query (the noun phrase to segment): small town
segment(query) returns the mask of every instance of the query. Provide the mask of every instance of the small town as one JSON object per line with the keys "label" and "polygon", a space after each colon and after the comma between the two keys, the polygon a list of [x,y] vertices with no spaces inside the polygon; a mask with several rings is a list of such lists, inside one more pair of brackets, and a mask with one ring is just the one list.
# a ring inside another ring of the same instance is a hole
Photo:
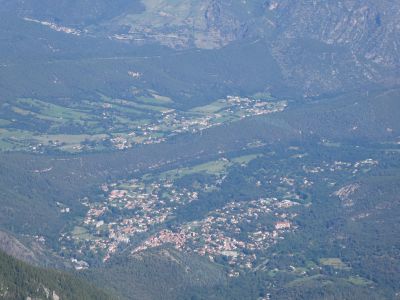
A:
{"label": "small town", "polygon": [[83,222],[79,228],[82,231],[71,235],[64,235],[62,239],[68,241],[74,240],[78,244],[84,240],[88,251],[96,253],[104,253],[103,261],[107,261],[118,249],[121,245],[128,244],[131,238],[141,233],[146,233],[153,227],[163,223],[174,214],[174,210],[197,199],[198,195],[197,191],[191,191],[185,188],[181,189],[175,188],[170,180],[164,180],[147,183],[134,179],[125,184],[129,185],[128,189],[115,189],[117,184],[105,185],[101,187],[102,191],[108,194],[106,201],[93,203],[83,202],[89,209]]}
{"label": "small town", "polygon": [[[277,198],[270,199],[261,199],[243,202],[232,202],[223,207],[210,213],[208,217],[202,220],[185,224],[178,228],[176,232],[168,230],[162,230],[158,233],[145,241],[133,250],[131,254],[137,254],[147,249],[161,246],[167,244],[171,244],[177,249],[182,251],[193,252],[203,256],[207,256],[212,262],[218,257],[226,257],[228,265],[230,266],[230,276],[237,276],[239,270],[246,269],[252,269],[256,267],[256,263],[262,257],[259,257],[261,253],[278,240],[283,238],[285,232],[292,231],[296,229],[292,221],[297,215],[289,212],[285,213],[284,211],[289,209],[293,206],[299,205],[299,203],[288,200],[279,201]],[[276,220],[271,226],[267,226],[258,221],[266,216],[270,216],[270,218]],[[247,226],[252,229],[242,233],[241,226]]]}
{"label": "small town", "polygon": [[[84,258],[91,253],[106,262],[115,254],[124,249],[130,249],[133,256],[149,249],[164,246],[172,246],[181,251],[199,254],[213,261],[223,258],[230,269],[229,276],[238,276],[241,270],[250,270],[256,268],[263,259],[263,255],[270,246],[285,238],[285,233],[297,231],[295,207],[312,204],[303,202],[296,189],[307,190],[313,186],[313,177],[324,174],[326,183],[331,186],[336,186],[336,182],[331,180],[329,174],[344,172],[351,176],[358,172],[365,172],[379,163],[375,160],[367,159],[354,162],[335,161],[324,162],[320,165],[303,165],[302,169],[304,173],[294,177],[284,176],[273,176],[264,182],[257,181],[256,186],[276,184],[281,187],[275,192],[276,196],[261,198],[245,201],[232,201],[220,208],[209,212],[205,218],[183,223],[167,229],[164,224],[175,217],[178,210],[194,201],[200,201],[198,193],[218,191],[226,176],[223,170],[213,175],[214,182],[181,187],[175,184],[178,174],[176,170],[153,176],[147,176],[117,183],[103,184],[100,188],[105,196],[104,200],[90,201],[86,198],[82,203],[89,209],[81,224],[77,224],[72,232],[64,233],[60,239],[64,244],[63,250],[76,247],[81,256],[73,258],[77,269],[89,267]],[[337,196],[347,205],[351,205],[350,195],[359,187],[356,183],[339,189],[331,196]],[[219,163],[228,163],[229,159],[221,158]],[[61,212],[67,212],[67,208],[60,205]]]}
{"label": "small town", "polygon": [[246,118],[259,115],[264,115],[283,111],[287,106],[287,101],[268,102],[235,96],[227,96],[226,99],[217,101],[209,105],[202,107],[198,107],[187,112],[173,109],[166,110],[162,112],[162,117],[145,125],[140,125],[133,131],[127,134],[116,136],[110,139],[115,148],[121,150],[129,148],[136,144],[149,144],[160,143],[173,136],[184,133],[195,133],[213,127],[221,125],[224,123],[237,121]]}

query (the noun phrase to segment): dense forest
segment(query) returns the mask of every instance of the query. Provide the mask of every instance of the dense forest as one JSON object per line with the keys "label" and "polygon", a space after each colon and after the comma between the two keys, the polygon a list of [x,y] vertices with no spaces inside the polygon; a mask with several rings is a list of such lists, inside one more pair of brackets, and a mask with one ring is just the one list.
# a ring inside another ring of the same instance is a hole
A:
{"label": "dense forest", "polygon": [[19,261],[0,251],[0,298],[12,300],[21,299],[91,299],[112,299],[106,293],[84,281],[65,273],[59,271],[47,270],[31,266],[23,262]]}

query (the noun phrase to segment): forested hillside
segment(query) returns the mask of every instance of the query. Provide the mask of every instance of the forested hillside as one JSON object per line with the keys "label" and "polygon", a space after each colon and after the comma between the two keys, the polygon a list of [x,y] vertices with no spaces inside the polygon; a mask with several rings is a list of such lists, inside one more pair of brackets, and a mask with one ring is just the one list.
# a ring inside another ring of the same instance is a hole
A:
{"label": "forested hillside", "polygon": [[0,298],[13,300],[22,299],[72,299],[91,299],[95,300],[100,299],[111,299],[111,297],[89,284],[70,275],[58,271],[48,270],[37,268],[17,260],[8,255],[0,251]]}

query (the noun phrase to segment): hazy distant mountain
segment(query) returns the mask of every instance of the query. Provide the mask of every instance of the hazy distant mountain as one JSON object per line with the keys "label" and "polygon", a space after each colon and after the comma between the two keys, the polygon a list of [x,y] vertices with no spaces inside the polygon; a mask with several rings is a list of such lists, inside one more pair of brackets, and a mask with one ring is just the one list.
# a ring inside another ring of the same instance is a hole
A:
{"label": "hazy distant mountain", "polygon": [[[195,1],[167,1],[163,0],[143,1],[72,1],[42,1],[19,1],[15,2],[4,1],[3,9],[9,7],[18,12],[18,16],[32,18],[78,29],[90,36],[94,35],[110,38],[121,42],[139,44],[157,43],[176,49],[198,48],[205,49],[217,49],[235,43],[250,43],[259,39],[266,39],[268,47],[266,51],[270,52],[280,68],[283,77],[289,86],[302,89],[307,97],[336,91],[352,89],[355,85],[376,84],[393,85],[399,83],[400,5],[397,1],[290,1],[286,0],[278,1],[257,0],[253,1],[217,0]],[[263,56],[255,58],[262,61]]]}

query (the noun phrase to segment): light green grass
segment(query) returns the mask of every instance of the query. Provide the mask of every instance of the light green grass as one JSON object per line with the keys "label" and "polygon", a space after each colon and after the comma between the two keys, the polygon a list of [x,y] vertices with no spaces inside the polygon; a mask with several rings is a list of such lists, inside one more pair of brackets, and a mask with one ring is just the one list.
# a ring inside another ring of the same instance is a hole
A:
{"label": "light green grass", "polygon": [[345,270],[351,269],[340,259],[338,258],[321,258],[319,261],[321,265],[326,266],[330,266],[336,269]]}
{"label": "light green grass", "polygon": [[204,114],[215,113],[227,107],[227,104],[225,100],[219,100],[204,106],[196,107],[190,110],[191,112],[204,113]]}
{"label": "light green grass", "polygon": [[86,228],[79,226],[75,226],[72,232],[73,237],[76,239],[83,240],[95,240],[96,238],[92,235],[90,234]]}
{"label": "light green grass", "polygon": [[112,104],[112,106],[110,109],[114,110],[125,115],[133,115],[137,117],[142,116],[144,115],[143,111],[138,110],[131,107],[118,105],[119,104]]}
{"label": "light green grass", "polygon": [[246,164],[246,165],[252,161],[253,160],[258,158],[262,156],[261,154],[252,154],[250,155],[240,156],[232,159],[232,162],[240,164]]}
{"label": "light green grass", "polygon": [[[175,169],[161,173],[158,177],[164,180],[173,180],[181,178],[188,175],[196,174],[201,173],[205,173],[210,175],[219,176],[225,174],[227,171],[227,169],[235,164],[247,164],[253,160],[261,156],[260,154],[251,154],[253,155],[248,155],[236,157],[230,160],[222,160],[224,159],[210,161],[205,163],[200,164],[189,167]],[[148,176],[145,177],[148,178]]]}
{"label": "light green grass", "polygon": [[41,118],[55,120],[65,119],[68,120],[86,120],[91,119],[90,114],[79,110],[61,106],[54,104],[35,99],[25,98],[16,100],[18,104],[23,105],[23,109],[27,110],[29,106],[39,109],[40,113],[32,112],[35,116]]}
{"label": "light green grass", "polygon": [[347,281],[355,285],[360,286],[366,286],[372,284],[373,282],[361,277],[357,276],[350,276]]}
{"label": "light green grass", "polygon": [[110,101],[111,103],[118,104],[135,108],[140,110],[153,112],[158,113],[164,113],[170,110],[170,108],[168,108],[160,106],[144,104],[138,103],[133,101],[129,101],[121,99],[114,99]]}
{"label": "light green grass", "polygon": [[32,114],[32,112],[28,110],[22,109],[18,107],[14,107],[16,106],[12,107],[12,110],[16,113],[24,116],[28,116],[28,115]]}
{"label": "light green grass", "polygon": [[35,136],[35,139],[45,144],[49,142],[50,140],[53,141],[59,141],[60,143],[73,144],[79,144],[85,140],[94,141],[100,140],[108,137],[109,136],[105,134],[91,135],[84,134],[76,135],[69,135],[60,134],[56,135],[47,135]]}
{"label": "light green grass", "polygon": [[266,93],[260,92],[255,94],[250,98],[252,98],[257,99],[265,101],[271,101],[276,99],[269,93]]}
{"label": "light green grass", "polygon": [[163,96],[156,94],[152,93],[150,98],[145,96],[137,97],[139,98],[137,99],[146,104],[159,105],[166,105],[174,103],[171,98],[164,96]]}
{"label": "light green grass", "polygon": [[220,175],[223,171],[224,173],[226,169],[229,165],[229,162],[222,161],[218,160],[219,161],[212,161],[202,164],[196,165],[196,166],[177,169],[174,169],[160,174],[158,178],[166,180],[166,179],[173,180],[189,175],[200,173],[206,173],[212,175]]}

